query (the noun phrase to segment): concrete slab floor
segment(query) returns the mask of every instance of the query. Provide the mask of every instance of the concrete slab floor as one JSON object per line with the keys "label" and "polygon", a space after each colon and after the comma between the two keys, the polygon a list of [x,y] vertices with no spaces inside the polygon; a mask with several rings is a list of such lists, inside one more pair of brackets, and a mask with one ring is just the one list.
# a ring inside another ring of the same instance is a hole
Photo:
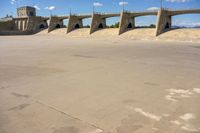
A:
{"label": "concrete slab floor", "polygon": [[71,38],[37,35],[39,36],[20,36],[0,37],[0,133],[105,133],[177,133],[200,132],[200,107],[198,102],[200,99],[200,44],[175,42],[145,41],[125,40],[118,38]]}

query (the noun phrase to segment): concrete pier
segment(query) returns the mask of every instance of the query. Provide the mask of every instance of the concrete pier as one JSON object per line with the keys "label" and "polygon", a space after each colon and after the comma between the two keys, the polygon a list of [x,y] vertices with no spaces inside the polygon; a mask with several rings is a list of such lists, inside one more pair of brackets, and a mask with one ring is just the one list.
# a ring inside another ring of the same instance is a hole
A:
{"label": "concrete pier", "polygon": [[69,18],[68,26],[67,30],[67,34],[68,33],[74,30],[79,28],[83,28],[83,19],[90,18],[91,18],[91,15],[70,15]]}
{"label": "concrete pier", "polygon": [[70,15],[69,18],[68,26],[67,30],[67,34],[68,33],[74,30],[79,28],[83,28],[83,24],[82,19],[79,19],[79,17],[75,15]]}
{"label": "concrete pier", "polygon": [[60,28],[64,26],[63,21],[64,19],[68,19],[68,16],[59,17],[55,16],[51,16],[50,19],[48,30],[48,32],[52,32],[51,31],[57,28]]}
{"label": "concrete pier", "polygon": [[121,12],[120,22],[119,31],[119,35],[127,31],[127,30],[135,27],[135,18],[131,16],[131,13],[125,12]]}
{"label": "concrete pier", "polygon": [[94,13],[92,17],[92,20],[90,30],[90,34],[91,34],[98,30],[99,29],[106,28],[106,19],[101,16],[103,15]]}
{"label": "concrete pier", "polygon": [[156,32],[156,36],[157,36],[171,29],[172,21],[172,16],[180,15],[185,14],[200,14],[200,9],[183,10],[175,10],[161,9],[160,11],[159,9],[158,16],[157,25]]}
{"label": "concrete pier", "polygon": [[156,36],[157,36],[165,32],[166,32],[166,31],[171,29],[171,24],[172,18],[169,14],[169,11],[165,10],[159,10],[158,15],[157,23],[156,26],[157,24],[156,29]]}

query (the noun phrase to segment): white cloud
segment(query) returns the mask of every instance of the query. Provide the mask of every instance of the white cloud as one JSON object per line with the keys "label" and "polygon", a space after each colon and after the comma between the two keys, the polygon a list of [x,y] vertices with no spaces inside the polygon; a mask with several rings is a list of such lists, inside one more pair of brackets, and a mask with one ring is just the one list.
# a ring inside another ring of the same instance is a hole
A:
{"label": "white cloud", "polygon": [[[192,23],[191,25],[194,27],[200,27],[200,22],[196,22],[198,23]],[[196,90],[197,93],[200,93],[199,90]],[[194,91],[195,91],[195,90],[194,89]]]}
{"label": "white cloud", "polygon": [[172,3],[176,2],[180,2],[183,3],[193,1],[191,0],[165,0],[168,2],[172,2]]}
{"label": "white cloud", "polygon": [[103,4],[98,2],[95,2],[94,1],[93,6],[98,7],[103,6]]}
{"label": "white cloud", "polygon": [[38,10],[40,10],[40,8],[36,5],[32,6]]}
{"label": "white cloud", "polygon": [[45,9],[50,10],[55,10],[57,8],[54,6],[48,6],[50,7],[45,7]]}
{"label": "white cloud", "polygon": [[128,2],[123,1],[122,3],[122,1],[120,2],[119,3],[120,6],[127,5],[128,5]]}
{"label": "white cloud", "polygon": [[157,7],[151,7],[146,10],[153,11],[157,11],[161,8]]}
{"label": "white cloud", "polygon": [[[173,24],[174,26],[187,27],[200,27],[200,22],[194,22],[181,20],[177,19],[178,20],[174,20]],[[194,90],[193,89],[193,91],[194,91]]]}
{"label": "white cloud", "polygon": [[18,1],[15,0],[10,0],[12,1],[9,3],[14,4]]}

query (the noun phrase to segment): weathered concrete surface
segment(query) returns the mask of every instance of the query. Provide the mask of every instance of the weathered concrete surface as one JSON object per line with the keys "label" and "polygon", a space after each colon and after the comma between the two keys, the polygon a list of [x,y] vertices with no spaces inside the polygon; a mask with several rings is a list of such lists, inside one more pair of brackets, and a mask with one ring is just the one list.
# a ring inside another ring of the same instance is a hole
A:
{"label": "weathered concrete surface", "polygon": [[155,41],[137,41],[112,38],[109,37],[92,39],[59,37],[51,36],[23,36],[19,37],[0,37],[0,133],[61,133],[101,133],[102,130],[107,133],[153,133],[157,132],[166,133],[182,133],[199,132],[200,124],[200,109],[198,101],[200,100],[199,87],[200,89],[200,64],[199,60],[200,56],[200,49],[199,44],[170,42],[170,43]]}
{"label": "weathered concrete surface", "polygon": [[169,15],[169,11],[167,10],[162,10],[164,9],[160,10],[159,10],[156,27],[156,36],[157,36],[165,32],[170,30],[171,29],[172,21],[172,16]]}
{"label": "weathered concrete surface", "polygon": [[62,18],[55,16],[51,16],[50,19],[48,28],[48,32],[50,32],[54,30],[54,29],[61,28],[64,26],[63,23],[63,18]]}
{"label": "weathered concrete surface", "polygon": [[73,15],[70,15],[69,18],[68,26],[67,30],[67,34],[68,33],[74,30],[79,28],[83,28],[83,24],[82,19],[77,16]]}
{"label": "weathered concrete surface", "polygon": [[91,34],[98,30],[106,27],[106,18],[103,18],[101,14],[96,14],[94,13],[92,17],[92,20],[90,30],[90,34]]}
{"label": "weathered concrete surface", "polygon": [[74,30],[76,29],[83,28],[83,19],[91,18],[93,16],[91,15],[70,15],[69,18],[68,26],[67,31],[67,33],[69,33]]}
{"label": "weathered concrete surface", "polygon": [[131,13],[125,12],[121,12],[120,22],[119,29],[119,35],[125,32],[129,29],[131,29],[135,27],[135,19],[136,18],[132,17]]}
{"label": "weathered concrete surface", "polygon": [[184,10],[175,10],[161,9],[160,11],[159,9],[157,22],[156,27],[156,36],[157,36],[167,31],[171,30],[172,20],[172,16],[184,14],[200,14],[200,9],[196,9]]}
{"label": "weathered concrete surface", "polygon": [[25,35],[32,34],[37,32],[48,27],[47,20],[49,19],[47,18],[37,16],[35,17],[30,17],[14,18],[13,20],[4,22],[0,22],[0,35],[21,35],[19,34]]}

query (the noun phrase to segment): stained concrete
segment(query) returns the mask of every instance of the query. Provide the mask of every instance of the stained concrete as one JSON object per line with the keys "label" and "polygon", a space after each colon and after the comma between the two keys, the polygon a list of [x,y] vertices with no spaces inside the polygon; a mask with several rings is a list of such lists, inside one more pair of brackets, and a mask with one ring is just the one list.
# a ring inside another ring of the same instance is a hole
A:
{"label": "stained concrete", "polygon": [[199,44],[189,43],[150,41],[135,41],[127,39],[112,38],[108,37],[100,38],[69,38],[58,36],[42,36],[34,36],[0,37],[0,89],[0,120],[0,133],[7,133],[81,133],[142,133],[182,133],[199,132],[200,124],[200,109],[198,101],[200,100],[200,79]]}
{"label": "stained concrete", "polygon": [[126,12],[122,12],[121,15],[120,22],[119,31],[119,35],[127,31],[128,30],[133,29],[135,26],[135,19],[136,18],[132,17],[131,13]]}

